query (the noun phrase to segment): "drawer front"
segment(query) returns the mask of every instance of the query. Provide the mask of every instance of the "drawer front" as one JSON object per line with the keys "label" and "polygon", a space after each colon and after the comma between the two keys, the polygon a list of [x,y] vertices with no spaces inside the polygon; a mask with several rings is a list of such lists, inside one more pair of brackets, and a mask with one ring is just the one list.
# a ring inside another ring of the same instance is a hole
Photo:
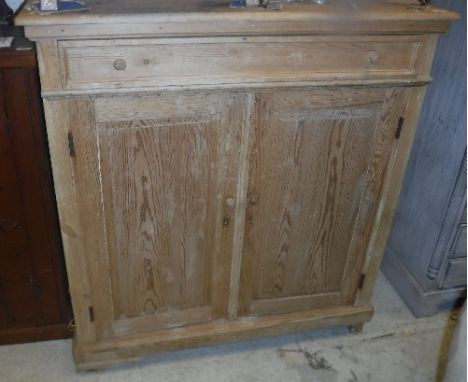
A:
{"label": "drawer front", "polygon": [[465,257],[467,256],[467,228],[466,223],[464,224],[460,224],[457,230],[457,231],[450,255],[450,257],[454,258]]}
{"label": "drawer front", "polygon": [[458,287],[466,286],[467,268],[467,258],[461,258],[459,259],[453,259],[448,261],[446,272],[442,286],[443,288],[447,288]]}
{"label": "drawer front", "polygon": [[371,40],[363,41],[362,37],[334,39],[319,38],[291,37],[274,40],[262,38],[233,38],[227,39],[213,38],[74,41],[59,41],[59,48],[62,61],[64,88],[73,89],[185,85],[213,85],[242,83],[285,82],[350,79],[409,78],[416,76],[415,63],[421,43],[416,37],[411,40],[406,37],[384,39],[376,37]]}

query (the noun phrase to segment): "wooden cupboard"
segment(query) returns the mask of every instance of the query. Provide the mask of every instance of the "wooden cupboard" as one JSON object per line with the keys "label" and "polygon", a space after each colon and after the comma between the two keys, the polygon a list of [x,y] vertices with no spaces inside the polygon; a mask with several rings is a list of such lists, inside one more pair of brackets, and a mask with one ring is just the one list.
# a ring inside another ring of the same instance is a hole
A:
{"label": "wooden cupboard", "polygon": [[38,17],[23,10],[18,21],[38,44],[42,86],[61,225],[76,322],[75,357],[78,368],[100,368],[150,353],[338,325],[358,327],[373,316],[370,298],[395,207],[426,84],[430,81],[430,66],[438,34],[446,31],[456,14],[410,3],[362,4],[358,13],[345,1],[332,6],[285,3],[283,11],[249,9],[231,10],[225,2],[139,3],[92,2],[90,13]]}

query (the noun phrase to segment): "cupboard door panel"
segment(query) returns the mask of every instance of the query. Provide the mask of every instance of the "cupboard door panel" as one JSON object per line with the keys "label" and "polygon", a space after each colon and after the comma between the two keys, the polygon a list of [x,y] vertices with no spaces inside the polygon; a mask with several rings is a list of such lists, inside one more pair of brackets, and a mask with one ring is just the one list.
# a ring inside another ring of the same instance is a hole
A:
{"label": "cupboard door panel", "polygon": [[[238,171],[238,149],[244,121],[245,96],[224,94],[191,96],[175,95],[96,100],[94,104],[94,127],[73,125],[76,154],[73,161],[88,161],[77,178],[81,206],[92,204],[95,211],[79,214],[83,227],[95,225],[98,218],[104,243],[100,243],[100,259],[96,259],[98,252],[86,254],[91,277],[94,301],[93,305],[97,339],[161,329],[208,321],[226,316],[235,211],[235,206],[225,201],[236,197]],[[99,235],[97,227],[89,231],[87,235]],[[93,142],[95,149],[90,149],[84,141]],[[88,195],[100,195],[91,202]],[[92,181],[96,176],[93,169],[97,169],[98,181]]]}
{"label": "cupboard door panel", "polygon": [[214,198],[215,174],[210,173],[210,164],[216,160],[216,129],[220,122],[215,118],[201,118],[158,120],[148,120],[99,124],[101,161],[104,190],[104,209],[109,211],[106,218],[108,232],[112,273],[115,277],[113,284],[113,295],[120,296],[114,303],[114,316],[134,317],[172,309],[181,309],[209,305],[209,276],[211,248],[215,218],[207,203]]}
{"label": "cupboard door panel", "polygon": [[396,103],[404,103],[400,91],[371,90],[353,90],[289,91],[259,94],[257,98],[255,120],[251,142],[246,219],[240,290],[240,314],[265,314],[350,304],[357,285],[360,267],[377,210],[378,199],[381,195],[394,141],[394,135],[401,107],[395,112],[389,108]]}

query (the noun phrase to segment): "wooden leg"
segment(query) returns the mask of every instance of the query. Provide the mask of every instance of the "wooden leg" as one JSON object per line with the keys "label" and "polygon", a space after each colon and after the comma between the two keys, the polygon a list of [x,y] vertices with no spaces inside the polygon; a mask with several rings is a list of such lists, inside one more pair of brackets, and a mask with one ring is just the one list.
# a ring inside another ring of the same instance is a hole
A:
{"label": "wooden leg", "polygon": [[348,326],[350,333],[359,333],[363,331],[363,327],[364,325],[362,322],[361,324],[357,324]]}

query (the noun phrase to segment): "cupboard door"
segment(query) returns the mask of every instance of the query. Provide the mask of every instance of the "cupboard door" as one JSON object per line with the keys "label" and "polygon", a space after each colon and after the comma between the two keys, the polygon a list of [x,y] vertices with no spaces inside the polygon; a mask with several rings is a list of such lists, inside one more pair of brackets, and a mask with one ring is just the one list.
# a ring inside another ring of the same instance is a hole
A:
{"label": "cupboard door", "polygon": [[107,338],[206,322],[226,315],[227,307],[238,171],[238,154],[245,116],[244,109],[247,96],[224,94],[167,94],[151,96],[99,98],[94,101],[72,101],[67,104],[73,142],[72,166],[82,230],[86,241],[84,252],[92,297],[91,320],[95,326],[96,339]]}
{"label": "cupboard door", "polygon": [[406,91],[397,89],[347,89],[330,90],[265,92],[257,95],[250,147],[246,217],[241,269],[239,315],[257,315],[295,311],[352,304],[359,281],[367,247],[379,219],[379,205],[383,202],[392,160],[397,147],[395,134],[405,103]]}

